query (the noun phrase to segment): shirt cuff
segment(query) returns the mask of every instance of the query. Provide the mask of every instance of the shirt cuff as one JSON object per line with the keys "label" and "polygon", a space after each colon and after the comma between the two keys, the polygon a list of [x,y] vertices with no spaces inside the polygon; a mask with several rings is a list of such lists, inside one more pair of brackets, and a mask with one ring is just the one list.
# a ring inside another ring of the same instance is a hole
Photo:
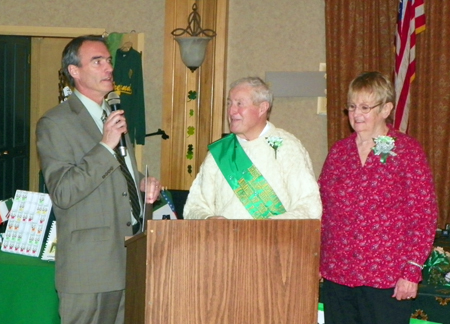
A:
{"label": "shirt cuff", "polygon": [[419,283],[422,279],[422,268],[416,265],[406,262],[404,268],[402,272],[402,278],[415,283]]}
{"label": "shirt cuff", "polygon": [[111,154],[115,156],[115,154],[114,150],[109,147],[109,146],[102,142],[99,143],[104,146]]}

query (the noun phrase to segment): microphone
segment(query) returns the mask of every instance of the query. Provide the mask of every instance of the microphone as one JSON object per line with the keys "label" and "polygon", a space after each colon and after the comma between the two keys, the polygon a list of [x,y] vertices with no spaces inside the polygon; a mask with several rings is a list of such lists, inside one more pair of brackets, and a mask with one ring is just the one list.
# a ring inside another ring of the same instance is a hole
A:
{"label": "microphone", "polygon": [[[113,91],[108,94],[106,100],[112,111],[115,111],[120,110],[120,98],[118,94]],[[119,143],[118,148],[119,152],[121,156],[126,156],[127,154],[127,150],[126,146],[125,135],[122,133]]]}

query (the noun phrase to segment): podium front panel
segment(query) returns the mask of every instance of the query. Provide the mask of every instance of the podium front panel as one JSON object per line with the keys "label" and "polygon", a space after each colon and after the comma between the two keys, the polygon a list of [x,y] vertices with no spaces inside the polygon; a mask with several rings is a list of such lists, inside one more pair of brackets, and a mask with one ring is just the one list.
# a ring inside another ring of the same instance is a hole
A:
{"label": "podium front panel", "polygon": [[[137,244],[145,245],[146,251],[145,261],[146,274],[139,284],[145,287],[145,300],[139,305],[145,305],[145,323],[188,324],[254,324],[310,324],[317,323],[319,246],[320,242],[320,220],[157,220],[148,222],[147,233],[127,246]],[[127,287],[127,298],[129,289],[134,287]]]}

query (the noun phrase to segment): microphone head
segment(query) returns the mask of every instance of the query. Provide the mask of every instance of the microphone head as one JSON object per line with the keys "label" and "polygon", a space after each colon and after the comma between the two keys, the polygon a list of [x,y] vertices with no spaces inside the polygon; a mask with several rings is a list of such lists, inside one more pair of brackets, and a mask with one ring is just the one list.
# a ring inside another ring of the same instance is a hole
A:
{"label": "microphone head", "polygon": [[120,97],[116,92],[112,91],[107,95],[106,101],[110,106],[115,105],[119,105],[120,103]]}

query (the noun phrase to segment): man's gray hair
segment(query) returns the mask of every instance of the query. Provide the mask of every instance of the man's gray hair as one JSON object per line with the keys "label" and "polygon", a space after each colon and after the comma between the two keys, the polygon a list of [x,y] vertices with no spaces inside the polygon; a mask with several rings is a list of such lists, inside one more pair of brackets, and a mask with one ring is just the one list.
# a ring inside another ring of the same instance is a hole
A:
{"label": "man's gray hair", "polygon": [[252,99],[254,104],[259,104],[262,102],[267,101],[269,104],[268,114],[270,113],[272,108],[273,102],[273,94],[266,83],[262,79],[258,77],[244,77],[233,82],[230,86],[230,91],[238,86],[247,85],[253,88]]}

